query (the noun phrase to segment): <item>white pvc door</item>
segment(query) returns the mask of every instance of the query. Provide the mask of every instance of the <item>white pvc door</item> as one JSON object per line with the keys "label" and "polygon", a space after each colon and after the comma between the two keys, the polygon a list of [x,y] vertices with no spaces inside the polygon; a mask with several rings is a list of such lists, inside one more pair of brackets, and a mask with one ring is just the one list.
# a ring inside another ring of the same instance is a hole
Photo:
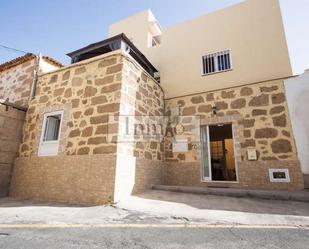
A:
{"label": "white pvc door", "polygon": [[209,134],[209,126],[201,126],[200,134],[201,138],[201,154],[202,174],[202,180],[206,180],[208,181],[212,180],[211,163],[210,149]]}

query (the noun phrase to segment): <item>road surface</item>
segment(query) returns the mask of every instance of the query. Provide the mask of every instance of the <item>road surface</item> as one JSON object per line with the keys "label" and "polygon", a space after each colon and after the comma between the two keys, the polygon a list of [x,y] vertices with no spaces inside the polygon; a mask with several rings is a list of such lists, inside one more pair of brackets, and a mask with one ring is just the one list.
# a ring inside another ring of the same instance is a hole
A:
{"label": "road surface", "polygon": [[303,249],[309,249],[309,230],[301,228],[286,228],[240,227],[236,228],[227,226],[215,227],[192,227],[186,228],[179,225],[160,225],[153,227],[144,224],[139,227],[131,226],[128,224],[124,227],[113,224],[109,228],[106,224],[101,227],[97,225],[93,227],[88,226],[72,227],[40,227],[36,227],[32,223],[31,227],[0,227],[0,248],[7,249],[43,249],[58,249],[85,248],[89,249],[96,248],[120,249],[123,248],[128,249],[132,248],[143,249],[148,249],[152,248],[159,249],[179,248],[188,249],[195,248],[200,249],[211,248],[222,249],[261,248],[278,249],[292,248]]}

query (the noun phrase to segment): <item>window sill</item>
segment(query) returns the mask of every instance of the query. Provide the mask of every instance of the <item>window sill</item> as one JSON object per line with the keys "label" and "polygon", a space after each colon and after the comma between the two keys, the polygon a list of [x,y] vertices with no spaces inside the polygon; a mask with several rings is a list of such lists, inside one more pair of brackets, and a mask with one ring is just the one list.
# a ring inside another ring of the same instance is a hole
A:
{"label": "window sill", "polygon": [[201,76],[207,76],[221,73],[228,72],[233,70],[233,68],[225,70],[222,71],[219,71],[211,73],[205,74],[201,74]]}

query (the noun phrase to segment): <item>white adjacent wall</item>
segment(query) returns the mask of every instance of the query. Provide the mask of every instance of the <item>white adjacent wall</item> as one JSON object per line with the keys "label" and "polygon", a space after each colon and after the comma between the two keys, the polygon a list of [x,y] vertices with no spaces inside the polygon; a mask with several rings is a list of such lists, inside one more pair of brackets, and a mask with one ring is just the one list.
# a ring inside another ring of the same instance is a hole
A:
{"label": "white adjacent wall", "polygon": [[298,156],[301,162],[301,168],[304,174],[309,174],[309,68],[305,73],[299,76],[288,79],[284,81],[285,86],[288,105],[292,124],[294,136],[296,141]]}

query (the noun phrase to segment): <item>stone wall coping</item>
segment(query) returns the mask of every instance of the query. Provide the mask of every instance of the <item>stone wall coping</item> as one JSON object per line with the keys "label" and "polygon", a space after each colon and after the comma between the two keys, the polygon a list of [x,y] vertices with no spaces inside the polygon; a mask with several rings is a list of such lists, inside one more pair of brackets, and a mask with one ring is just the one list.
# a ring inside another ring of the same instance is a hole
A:
{"label": "stone wall coping", "polygon": [[103,59],[111,57],[115,55],[120,55],[122,56],[131,62],[137,67],[141,70],[159,86],[162,91],[163,92],[164,92],[162,88],[155,78],[148,73],[145,69],[136,62],[132,56],[125,52],[120,49],[101,55],[91,58],[72,64],[68,65],[68,66],[57,69],[50,72],[43,73],[39,73],[39,77],[42,77],[51,74],[59,73],[59,72],[63,71],[77,67],[84,66],[94,62],[99,61]]}
{"label": "stone wall coping", "polygon": [[123,54],[125,53],[120,50],[116,50],[102,55],[91,58],[84,60],[83,61],[68,65],[64,67],[48,72],[43,73],[39,73],[39,77],[45,76],[51,74],[59,73],[59,72],[68,70],[69,69],[86,65],[90,64],[90,63],[98,61],[104,58],[107,58],[116,55],[121,55],[119,54],[125,55]]}

